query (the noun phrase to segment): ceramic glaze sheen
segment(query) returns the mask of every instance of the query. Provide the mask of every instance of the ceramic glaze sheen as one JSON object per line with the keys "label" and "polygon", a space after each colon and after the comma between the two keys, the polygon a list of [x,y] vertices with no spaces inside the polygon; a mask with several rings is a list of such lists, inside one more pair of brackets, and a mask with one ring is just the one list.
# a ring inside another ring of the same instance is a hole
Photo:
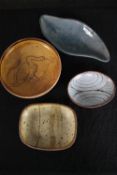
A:
{"label": "ceramic glaze sheen", "polygon": [[61,61],[59,55],[55,49],[48,43],[44,41],[37,38],[27,38],[18,41],[14,43],[6,49],[2,56],[1,67],[1,82],[6,89],[7,90],[12,94],[19,97],[24,98],[34,98],[39,97],[45,94],[51,90],[54,87],[58,80],[60,76],[61,72]]}
{"label": "ceramic glaze sheen", "polygon": [[42,32],[46,38],[56,46],[56,48],[65,53],[70,55],[88,57],[93,58],[103,62],[109,62],[110,58],[110,55],[108,50],[106,46],[102,40],[94,30],[84,23],[80,21],[72,19],[62,18],[46,15],[42,15],[40,18],[40,25]]}
{"label": "ceramic glaze sheen", "polygon": [[107,76],[99,72],[92,71],[88,71],[77,75],[69,82],[68,87],[68,93],[73,102],[74,102],[78,105],[87,108],[94,108],[105,105],[106,104],[111,101],[115,94],[115,86],[112,80]]}
{"label": "ceramic glaze sheen", "polygon": [[35,149],[47,150],[50,151],[61,150],[65,149],[69,147],[74,143],[76,136],[77,126],[76,115],[74,111],[70,108],[66,106],[57,104],[36,104],[25,108],[22,113],[20,118],[19,127],[19,131],[20,137],[23,143],[28,146]]}

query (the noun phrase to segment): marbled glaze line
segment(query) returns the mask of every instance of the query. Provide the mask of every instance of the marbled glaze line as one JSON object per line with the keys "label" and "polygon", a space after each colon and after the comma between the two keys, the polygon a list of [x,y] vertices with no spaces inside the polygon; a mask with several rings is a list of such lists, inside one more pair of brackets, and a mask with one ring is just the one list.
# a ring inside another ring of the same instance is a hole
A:
{"label": "marbled glaze line", "polygon": [[55,147],[56,143],[56,139],[54,129],[54,125],[55,121],[56,113],[55,114],[53,109],[52,108],[52,112],[50,116],[49,117],[49,128],[50,142],[50,147]]}
{"label": "marbled glaze line", "polygon": [[[79,92],[81,88],[81,91],[85,90],[85,88],[88,90],[90,90],[90,88],[93,88],[93,90],[97,90],[97,81],[100,86],[101,89],[104,85],[105,86],[106,81],[105,80],[102,75],[101,77],[98,72],[97,74],[97,78],[93,83],[91,82],[86,83],[86,81],[83,87],[82,84],[83,84],[81,79],[81,82],[80,81],[80,79],[78,79],[79,81],[77,81],[77,78],[75,79],[73,79],[73,86],[78,88]],[[85,76],[85,73],[84,74]]]}
{"label": "marbled glaze line", "polygon": [[38,130],[37,137],[36,145],[34,146],[38,146],[41,134],[40,133],[40,125],[41,117],[41,113],[40,108],[38,108],[38,112],[37,123]]}
{"label": "marbled glaze line", "polygon": [[[74,77],[70,82],[68,86],[68,93],[71,99],[77,104],[84,107],[92,108],[98,106],[102,106],[110,101],[113,97],[115,93],[115,86],[112,80],[107,76],[101,73],[92,71],[89,71],[82,73]],[[94,79],[94,84],[93,81],[92,81],[94,76],[95,77]],[[91,85],[90,82],[92,82],[93,83]],[[85,79],[85,83],[84,85],[84,81]],[[90,74],[90,79],[89,77]],[[95,79],[96,78],[97,76],[97,79]]]}

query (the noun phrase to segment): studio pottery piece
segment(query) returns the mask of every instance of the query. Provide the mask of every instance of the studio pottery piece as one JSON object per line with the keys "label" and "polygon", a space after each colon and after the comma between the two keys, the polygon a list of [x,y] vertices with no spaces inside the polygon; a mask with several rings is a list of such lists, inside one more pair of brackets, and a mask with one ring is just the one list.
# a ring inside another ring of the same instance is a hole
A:
{"label": "studio pottery piece", "polygon": [[44,36],[52,43],[56,46],[56,48],[65,53],[70,55],[88,57],[93,58],[103,62],[109,62],[110,58],[110,55],[108,50],[106,46],[102,40],[95,31],[88,26],[84,23],[80,21],[72,19],[62,18],[46,15],[42,15],[40,18],[40,24],[41,30]]}
{"label": "studio pottery piece", "polygon": [[102,73],[93,71],[88,71],[79,74],[72,78],[68,85],[68,92],[69,96],[74,103],[82,107],[89,108],[93,108],[100,107],[108,103],[112,100],[115,95],[115,86],[113,81],[107,76]]}
{"label": "studio pottery piece", "polygon": [[14,43],[6,49],[2,56],[1,67],[1,82],[7,91],[16,96],[23,98],[34,98],[39,97],[45,94],[51,90],[54,87],[58,80],[60,76],[61,72],[61,61],[59,56],[56,50],[48,43],[42,40],[35,38],[27,38],[18,41]]}
{"label": "studio pottery piece", "polygon": [[37,104],[31,105],[25,108],[21,114],[19,124],[19,133],[21,141],[26,145],[34,149],[41,150],[50,151],[63,150],[68,148],[72,146],[75,141],[76,137],[77,129],[77,121],[75,112],[70,108],[64,105],[47,103],[43,104]]}

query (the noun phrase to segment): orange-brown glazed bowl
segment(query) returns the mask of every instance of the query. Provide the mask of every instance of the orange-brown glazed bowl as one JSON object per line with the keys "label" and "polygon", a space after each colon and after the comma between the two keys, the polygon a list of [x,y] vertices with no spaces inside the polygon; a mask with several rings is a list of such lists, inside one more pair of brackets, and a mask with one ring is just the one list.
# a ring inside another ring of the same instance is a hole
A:
{"label": "orange-brown glazed bowl", "polygon": [[60,58],[58,53],[53,46],[48,43],[47,42],[37,38],[28,38],[20,40],[19,40],[14,43],[8,47],[5,51],[2,56],[1,63],[1,68],[0,72],[1,82],[7,91],[14,95],[18,97],[25,98],[34,98],[42,96],[47,93],[55,86],[59,79],[61,72],[61,67],[62,67]]}

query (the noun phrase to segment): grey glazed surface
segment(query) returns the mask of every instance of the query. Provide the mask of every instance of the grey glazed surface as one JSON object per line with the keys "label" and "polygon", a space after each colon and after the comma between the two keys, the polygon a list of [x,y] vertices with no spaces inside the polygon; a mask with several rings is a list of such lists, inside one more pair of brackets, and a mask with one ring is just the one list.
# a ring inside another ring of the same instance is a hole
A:
{"label": "grey glazed surface", "polygon": [[85,24],[84,23],[77,20],[71,19],[66,19],[52,16],[46,15],[42,15],[40,18],[40,24],[41,30],[43,34],[49,41],[55,45],[57,49],[67,54],[77,56],[90,57],[99,60],[103,62],[109,62],[110,58],[110,55],[108,50],[106,46],[102,40],[96,33],[95,31]]}
{"label": "grey glazed surface", "polygon": [[79,74],[72,78],[68,85],[68,93],[72,101],[78,105],[87,108],[94,108],[102,106],[110,102],[113,98],[115,94],[115,86],[112,80],[107,76],[99,72],[91,71],[86,71],[88,72],[84,72],[80,74]]}

